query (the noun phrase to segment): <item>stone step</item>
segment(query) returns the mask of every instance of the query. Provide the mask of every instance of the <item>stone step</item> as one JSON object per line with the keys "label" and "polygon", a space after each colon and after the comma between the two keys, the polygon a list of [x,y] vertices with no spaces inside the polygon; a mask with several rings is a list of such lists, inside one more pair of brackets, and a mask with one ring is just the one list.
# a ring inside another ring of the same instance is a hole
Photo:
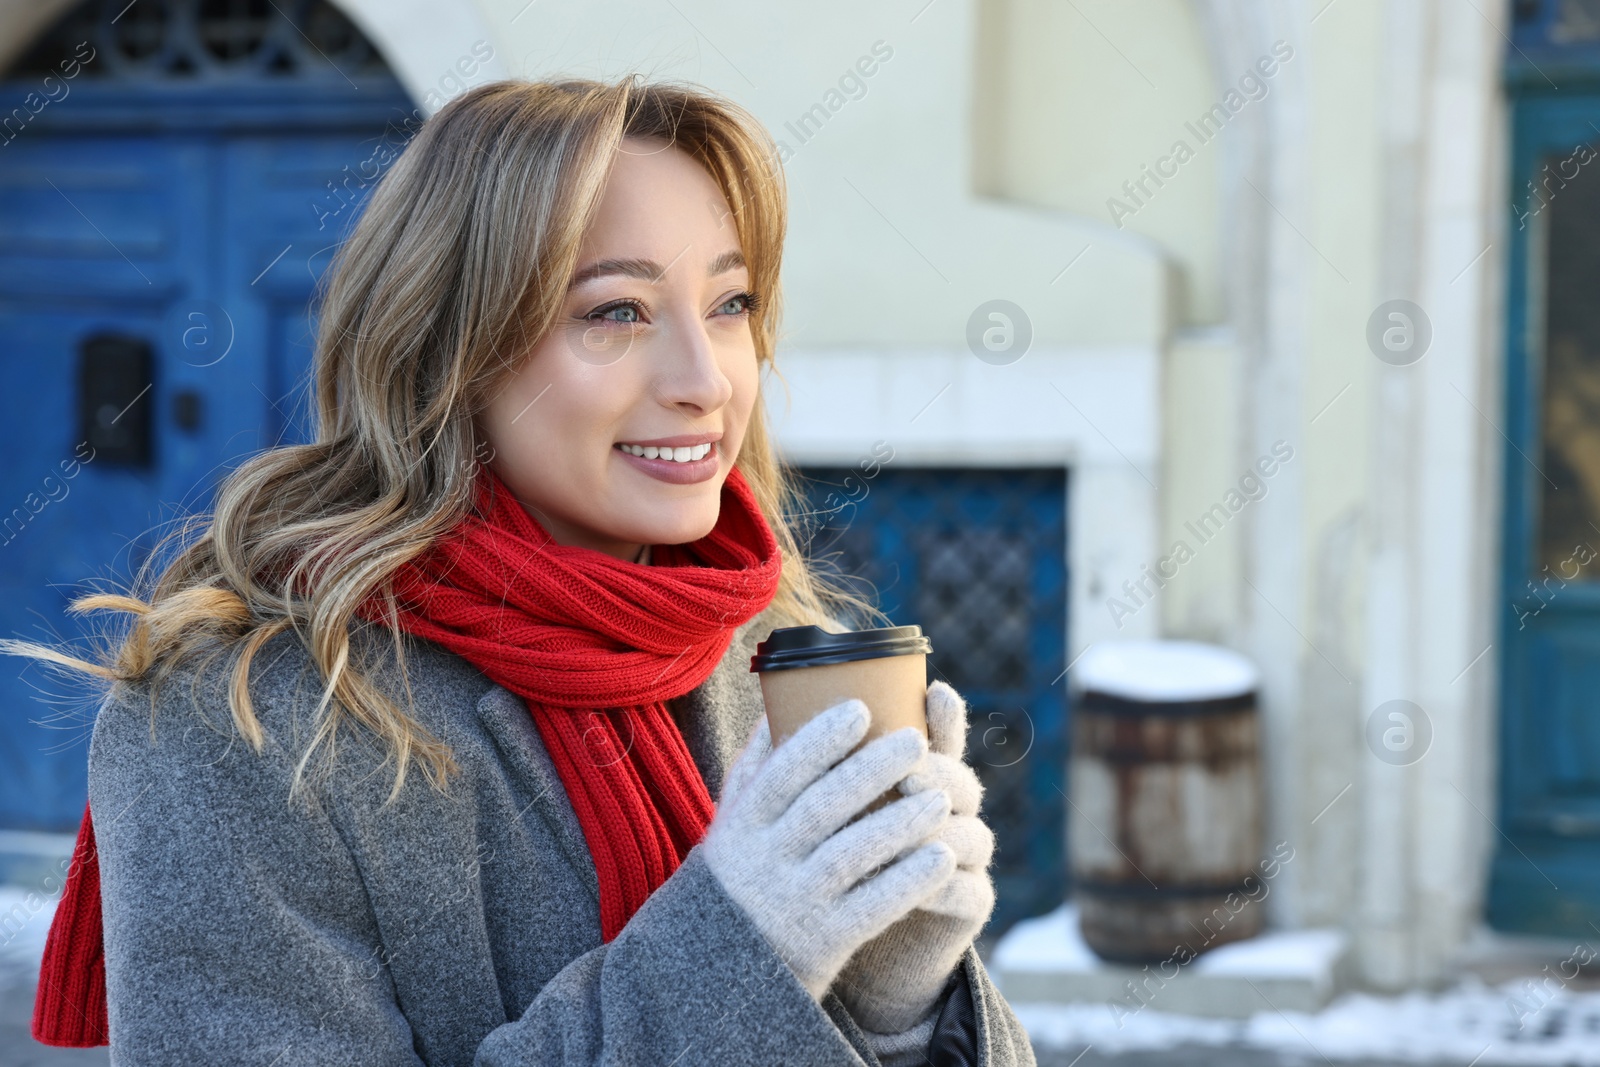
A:
{"label": "stone step", "polygon": [[1140,967],[1105,962],[1096,956],[1080,936],[1077,909],[1068,902],[1049,914],[1017,923],[995,944],[988,966],[1008,1001],[1053,1004],[1104,1004],[1109,1015],[1120,1023],[1147,1007],[1160,1012],[1242,1019],[1263,1011],[1317,1011],[1348,986],[1349,943],[1346,933],[1332,929],[1273,931],[1212,949],[1183,964],[1181,952],[1161,963]]}

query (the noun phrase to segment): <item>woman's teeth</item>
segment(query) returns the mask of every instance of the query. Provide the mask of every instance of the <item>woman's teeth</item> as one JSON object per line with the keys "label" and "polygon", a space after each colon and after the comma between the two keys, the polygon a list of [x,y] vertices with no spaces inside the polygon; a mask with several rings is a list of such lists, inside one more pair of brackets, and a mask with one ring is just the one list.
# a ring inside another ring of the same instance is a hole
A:
{"label": "woman's teeth", "polygon": [[693,446],[667,447],[645,446],[623,443],[618,443],[616,447],[633,455],[649,459],[662,459],[680,462],[689,462],[698,460],[706,456],[713,446],[709,442]]}

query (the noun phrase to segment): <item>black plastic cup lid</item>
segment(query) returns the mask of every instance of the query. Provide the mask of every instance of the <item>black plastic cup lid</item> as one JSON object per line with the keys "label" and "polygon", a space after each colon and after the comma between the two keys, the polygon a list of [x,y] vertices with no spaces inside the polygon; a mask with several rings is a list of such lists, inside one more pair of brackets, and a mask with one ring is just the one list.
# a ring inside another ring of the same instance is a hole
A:
{"label": "black plastic cup lid", "polygon": [[918,625],[881,628],[830,634],[815,625],[775,628],[766,639],[758,644],[749,669],[754,672],[816,666],[901,655],[932,652],[931,643]]}

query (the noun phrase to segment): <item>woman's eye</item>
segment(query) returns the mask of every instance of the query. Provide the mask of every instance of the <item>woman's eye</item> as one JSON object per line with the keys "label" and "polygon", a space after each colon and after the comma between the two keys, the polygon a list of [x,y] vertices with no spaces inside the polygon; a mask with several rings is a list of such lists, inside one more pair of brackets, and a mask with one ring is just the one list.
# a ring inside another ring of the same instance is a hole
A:
{"label": "woman's eye", "polygon": [[641,321],[639,304],[628,302],[597,309],[589,313],[586,317],[591,322],[604,322],[626,324],[635,324]]}
{"label": "woman's eye", "polygon": [[718,309],[721,313],[731,315],[741,315],[751,311],[757,306],[756,298],[750,292],[742,292],[731,297]]}

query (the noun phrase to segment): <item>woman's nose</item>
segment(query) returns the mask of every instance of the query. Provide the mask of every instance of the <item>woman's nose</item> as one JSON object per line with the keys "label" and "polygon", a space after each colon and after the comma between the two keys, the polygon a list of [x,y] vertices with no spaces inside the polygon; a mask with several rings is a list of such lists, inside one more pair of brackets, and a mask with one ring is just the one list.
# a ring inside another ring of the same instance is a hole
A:
{"label": "woman's nose", "polygon": [[677,340],[674,358],[663,361],[663,374],[657,390],[663,400],[674,405],[690,407],[701,414],[717,410],[731,399],[733,388],[732,383],[722,367],[717,347],[703,323],[696,323],[685,329]]}

